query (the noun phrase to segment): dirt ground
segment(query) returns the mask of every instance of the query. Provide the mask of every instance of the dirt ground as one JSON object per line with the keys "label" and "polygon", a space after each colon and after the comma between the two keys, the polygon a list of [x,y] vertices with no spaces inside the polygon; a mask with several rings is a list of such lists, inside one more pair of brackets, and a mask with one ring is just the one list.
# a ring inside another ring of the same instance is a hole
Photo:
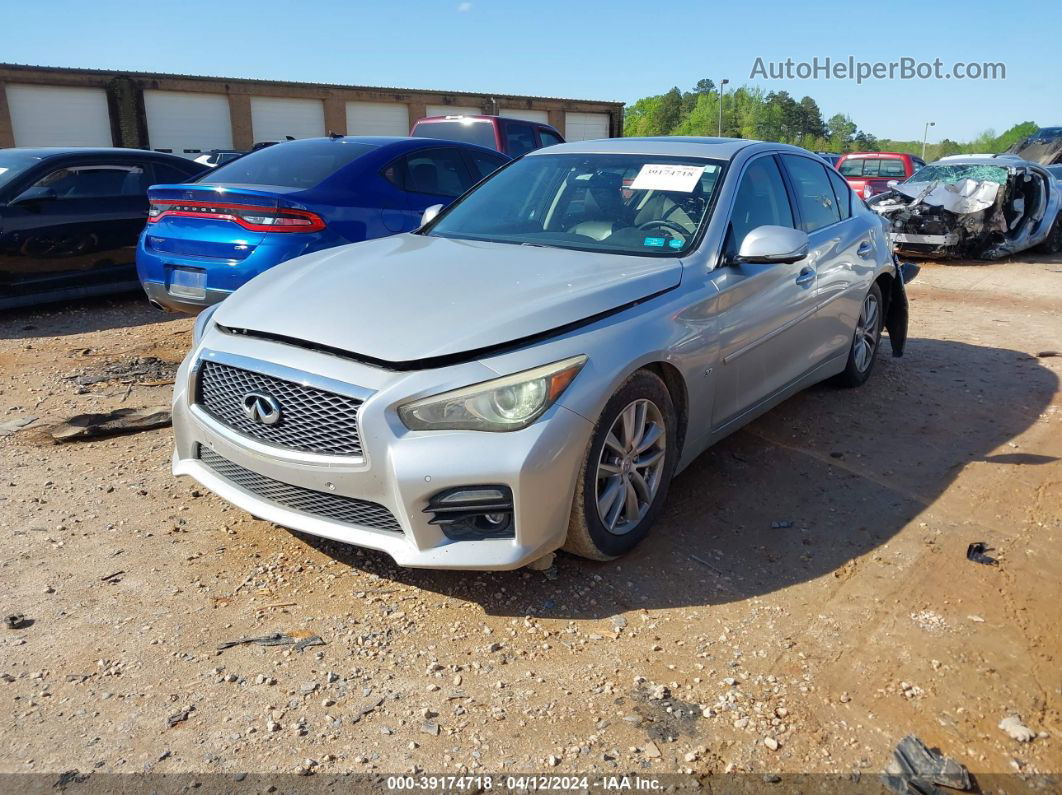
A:
{"label": "dirt ground", "polygon": [[[386,556],[291,533],[230,507],[191,481],[170,476],[170,430],[54,445],[45,427],[76,413],[168,404],[170,370],[190,345],[191,320],[156,313],[139,296],[9,313],[0,318],[0,424],[29,415],[40,419],[0,440],[0,612],[25,614],[25,625],[0,630],[0,772],[110,771],[400,772],[809,772],[878,775],[899,739],[911,733],[980,774],[1062,772],[1062,400],[1062,257],[963,267],[926,266],[912,287],[912,336],[904,359],[879,356],[871,383],[850,392],[822,385],[799,395],[705,454],[678,478],[652,539],[623,561],[599,565],[561,554],[550,572],[460,573],[398,569]],[[274,632],[309,633],[325,643],[303,650],[249,645],[218,651],[221,642]],[[997,724],[1013,713],[1035,734],[1030,742],[1014,741]],[[998,567],[967,561],[967,545],[986,541]]]}

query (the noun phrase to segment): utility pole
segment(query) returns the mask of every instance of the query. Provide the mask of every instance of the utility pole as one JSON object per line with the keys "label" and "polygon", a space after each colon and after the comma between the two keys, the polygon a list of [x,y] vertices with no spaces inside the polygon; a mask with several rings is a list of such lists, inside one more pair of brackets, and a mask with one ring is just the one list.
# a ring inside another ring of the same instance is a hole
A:
{"label": "utility pole", "polygon": [[722,79],[719,85],[719,101],[718,124],[718,130],[717,134],[720,138],[722,134],[723,99],[723,87],[730,82],[728,79]]}
{"label": "utility pole", "polygon": [[922,151],[922,159],[925,160],[926,150],[926,146],[928,134],[928,130],[930,126],[935,126],[935,122],[931,121],[926,123],[924,131]]}

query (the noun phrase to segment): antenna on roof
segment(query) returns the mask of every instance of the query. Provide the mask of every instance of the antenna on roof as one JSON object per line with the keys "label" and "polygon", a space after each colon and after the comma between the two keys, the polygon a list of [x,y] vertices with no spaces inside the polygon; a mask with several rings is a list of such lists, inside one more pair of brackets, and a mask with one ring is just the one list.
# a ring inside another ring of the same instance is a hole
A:
{"label": "antenna on roof", "polygon": [[344,137],[336,132],[329,130],[327,134],[329,138],[335,140]]}
{"label": "antenna on roof", "polygon": [[292,141],[296,139],[293,136],[287,135],[286,134],[285,138],[288,141]]}

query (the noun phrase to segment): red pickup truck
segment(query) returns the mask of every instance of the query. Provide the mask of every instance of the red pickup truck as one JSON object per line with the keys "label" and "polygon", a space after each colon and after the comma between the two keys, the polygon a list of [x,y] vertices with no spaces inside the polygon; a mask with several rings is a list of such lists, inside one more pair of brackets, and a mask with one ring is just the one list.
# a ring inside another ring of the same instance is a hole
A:
{"label": "red pickup truck", "polygon": [[459,115],[427,117],[419,119],[414,125],[410,134],[414,137],[426,137],[465,142],[491,148],[515,158],[529,151],[565,142],[557,130],[545,123],[505,117],[482,115]]}
{"label": "red pickup truck", "polygon": [[888,152],[854,152],[843,155],[837,163],[836,168],[854,190],[865,199],[886,192],[890,181],[902,182],[927,164],[920,158],[906,153]]}

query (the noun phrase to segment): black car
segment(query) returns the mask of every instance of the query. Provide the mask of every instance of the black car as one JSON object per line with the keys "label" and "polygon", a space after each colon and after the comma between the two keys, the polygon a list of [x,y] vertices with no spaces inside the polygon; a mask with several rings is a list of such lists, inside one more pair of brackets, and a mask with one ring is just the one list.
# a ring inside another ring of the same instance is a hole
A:
{"label": "black car", "polygon": [[132,149],[47,148],[0,149],[0,310],[43,302],[137,289],[139,285],[135,269],[135,251],[138,236],[145,224],[148,210],[147,190],[152,184],[185,182],[205,169],[201,164],[177,156]]}

